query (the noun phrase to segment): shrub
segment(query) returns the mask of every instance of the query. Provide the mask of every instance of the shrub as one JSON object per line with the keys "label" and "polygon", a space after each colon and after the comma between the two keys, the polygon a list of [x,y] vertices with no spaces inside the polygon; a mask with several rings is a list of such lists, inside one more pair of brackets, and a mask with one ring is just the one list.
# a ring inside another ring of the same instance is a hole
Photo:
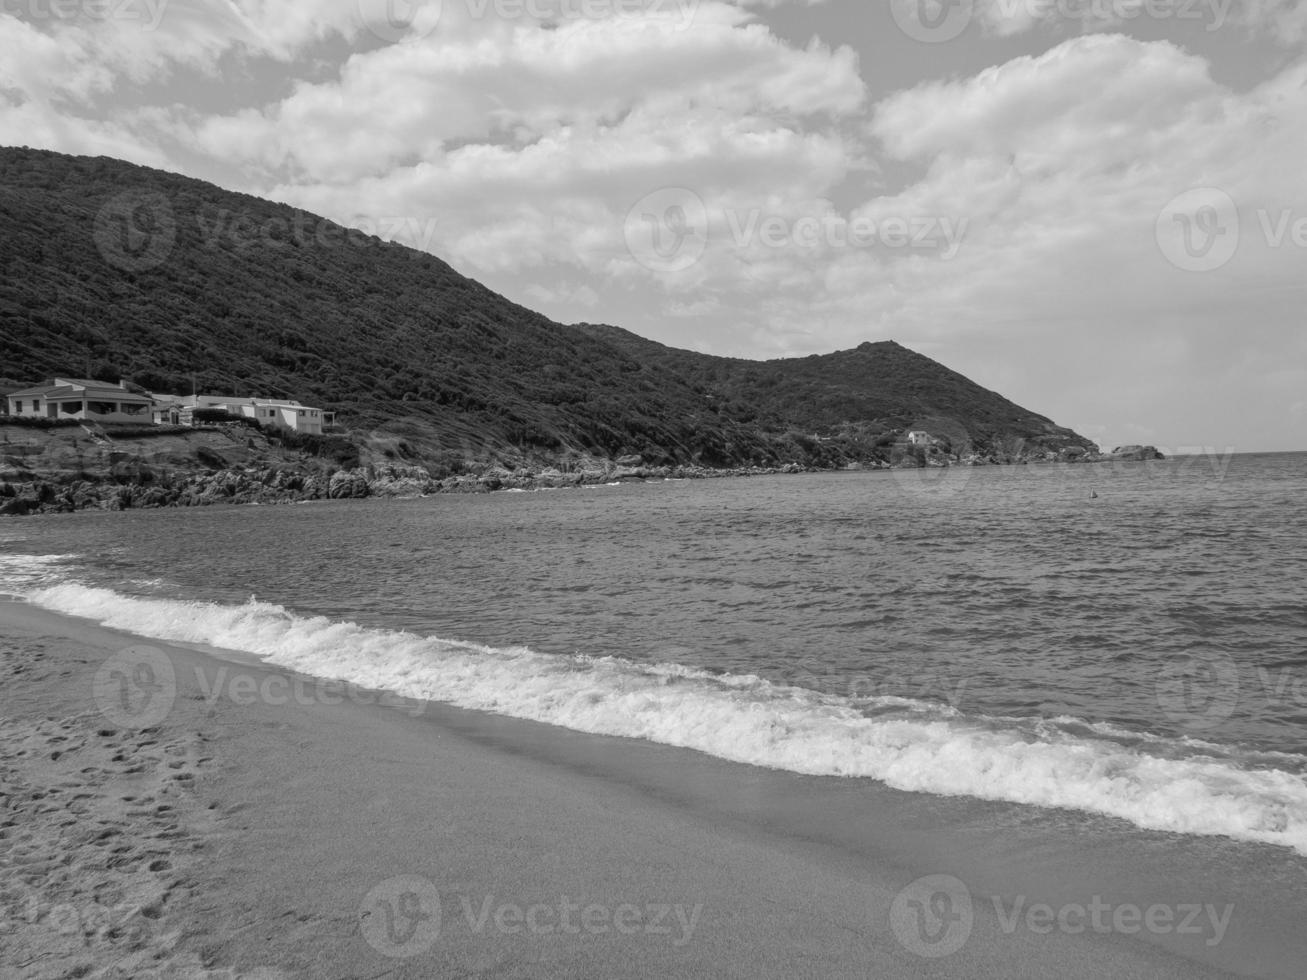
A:
{"label": "shrub", "polygon": [[196,449],[195,454],[196,459],[203,465],[214,470],[224,469],[227,465],[227,461],[220,454],[205,446],[201,446]]}
{"label": "shrub", "polygon": [[45,429],[73,427],[81,425],[81,421],[74,419],[61,419],[37,418],[5,415],[0,417],[0,424],[17,426],[26,428]]}

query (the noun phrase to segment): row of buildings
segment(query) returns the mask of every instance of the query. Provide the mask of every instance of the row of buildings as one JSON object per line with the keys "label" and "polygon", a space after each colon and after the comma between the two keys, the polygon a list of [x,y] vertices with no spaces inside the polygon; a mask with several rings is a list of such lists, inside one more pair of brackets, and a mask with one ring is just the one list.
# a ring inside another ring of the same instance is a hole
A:
{"label": "row of buildings", "polygon": [[151,393],[128,387],[126,383],[70,378],[54,378],[47,383],[4,393],[8,415],[23,418],[61,419],[102,422],[129,422],[180,425],[194,425],[222,421],[225,416],[237,416],[297,433],[318,434],[335,421],[332,413],[291,400],[227,395],[201,395],[181,396]]}

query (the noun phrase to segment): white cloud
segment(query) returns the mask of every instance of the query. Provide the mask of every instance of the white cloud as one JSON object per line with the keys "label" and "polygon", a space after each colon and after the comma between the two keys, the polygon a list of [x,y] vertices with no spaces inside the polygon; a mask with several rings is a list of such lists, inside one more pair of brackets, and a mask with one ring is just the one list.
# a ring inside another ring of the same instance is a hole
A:
{"label": "white cloud", "polygon": [[540,283],[531,283],[524,290],[525,295],[542,306],[563,307],[576,307],[586,309],[593,309],[598,306],[599,298],[594,289],[587,285],[569,281],[560,281],[548,285]]}
{"label": "white cloud", "polygon": [[[437,252],[482,271],[511,272],[562,263],[599,277],[643,275],[623,245],[623,220],[632,203],[659,186],[681,186],[716,202],[736,200],[742,208],[769,192],[788,200],[814,201],[858,163],[857,139],[841,131],[841,121],[863,107],[865,95],[852,51],[811,44],[803,49],[789,47],[734,7],[706,3],[696,9],[693,31],[679,31],[675,15],[564,23],[552,31],[521,22],[451,22],[448,5],[439,32],[417,41],[353,55],[337,80],[302,86],[276,105],[205,120],[196,127],[195,144],[207,154],[241,160],[248,173],[259,173],[273,196],[346,220],[364,200],[373,213],[440,217]],[[705,280],[706,268],[686,278],[683,287]]]}
{"label": "white cloud", "polygon": [[[1294,243],[1307,209],[1300,173],[1307,142],[1307,67],[1297,62],[1261,67],[1261,80],[1231,84],[1178,42],[1145,42],[1102,30],[1129,28],[1133,0],[1122,0],[1070,41],[1043,8],[1005,0],[978,7],[988,32],[1027,54],[983,69],[965,39],[929,49],[947,69],[924,65],[915,47],[896,68],[839,45],[791,43],[766,25],[757,5],[665,0],[587,16],[473,0],[420,4],[413,28],[392,45],[376,8],[329,0],[299,4],[172,0],[153,32],[126,23],[38,22],[0,15],[0,141],[111,155],[190,172],[366,227],[391,224],[470,274],[559,318],[598,318],[716,352],[759,356],[816,352],[892,335],[1061,420],[1090,418],[1106,440],[1134,425],[1163,436],[1168,425],[1220,426],[1219,412],[1189,388],[1235,391],[1250,422],[1284,430],[1301,400],[1302,376],[1279,368],[1307,355],[1296,315],[1307,251]],[[1238,208],[1240,244],[1230,262],[1201,274],[1168,263],[1154,228],[1167,202],[1193,187],[1219,187]],[[627,211],[663,187],[698,201],[705,217],[701,257],[665,272],[628,251]],[[1284,0],[1237,2],[1218,41],[1229,49],[1252,34],[1295,45],[1304,38],[1303,4]],[[880,80],[873,105],[863,77]]]}

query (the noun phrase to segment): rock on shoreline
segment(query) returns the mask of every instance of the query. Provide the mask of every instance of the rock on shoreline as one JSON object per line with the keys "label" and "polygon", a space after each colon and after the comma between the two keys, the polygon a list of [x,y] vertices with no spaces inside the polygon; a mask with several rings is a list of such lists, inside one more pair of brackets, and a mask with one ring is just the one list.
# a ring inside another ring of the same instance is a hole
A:
{"label": "rock on shoreline", "polygon": [[1109,453],[1105,454],[1106,458],[1113,460],[1140,461],[1159,460],[1165,459],[1164,455],[1154,446],[1129,445],[1115,448]]}

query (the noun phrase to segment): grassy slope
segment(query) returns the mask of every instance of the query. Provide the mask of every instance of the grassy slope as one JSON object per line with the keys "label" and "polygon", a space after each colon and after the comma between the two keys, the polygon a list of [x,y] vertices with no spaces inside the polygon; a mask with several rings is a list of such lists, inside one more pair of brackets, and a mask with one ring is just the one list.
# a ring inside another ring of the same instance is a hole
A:
{"label": "grassy slope", "polygon": [[[720,465],[789,460],[837,462],[845,456],[870,453],[885,430],[932,418],[949,419],[977,444],[1021,438],[1057,445],[1084,440],[896,344],[878,344],[816,358],[753,363],[672,350],[611,327],[561,325],[495,294],[429,254],[382,243],[303,212],[180,176],[115,161],[20,149],[0,149],[0,376],[30,382],[59,373],[130,379],[162,391],[230,391],[294,397],[339,411],[343,425],[400,441],[422,460],[554,458],[575,452],[609,456],[640,452],[652,460]],[[133,218],[134,233],[104,219],[104,207],[125,192],[158,195]],[[124,249],[164,243],[176,234],[159,263],[135,272],[105,260]],[[808,434],[841,434],[838,451],[814,445]]]}

